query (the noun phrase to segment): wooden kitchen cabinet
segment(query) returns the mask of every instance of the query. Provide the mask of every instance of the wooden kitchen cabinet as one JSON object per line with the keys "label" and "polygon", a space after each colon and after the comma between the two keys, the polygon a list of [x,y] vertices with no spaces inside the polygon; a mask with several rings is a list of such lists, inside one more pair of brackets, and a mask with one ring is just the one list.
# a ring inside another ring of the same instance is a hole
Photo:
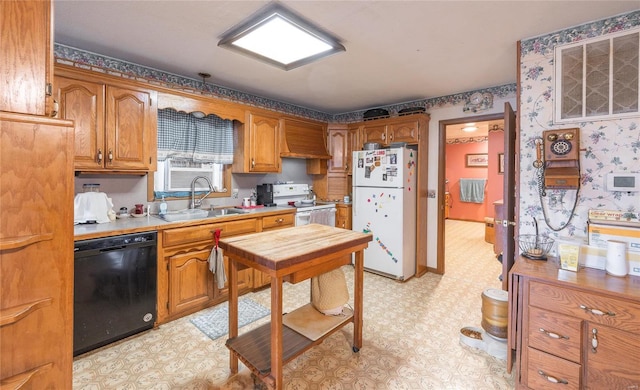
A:
{"label": "wooden kitchen cabinet", "polygon": [[73,274],[74,270],[73,239],[73,122],[57,120],[46,117],[0,112],[0,202],[2,209],[0,230],[0,388],[5,389],[72,389],[73,328]]}
{"label": "wooden kitchen cabinet", "polygon": [[0,70],[0,86],[0,111],[20,113],[43,116],[50,116],[52,109],[51,88],[53,80],[53,42],[52,1],[47,0],[35,1],[11,0],[2,0],[0,4]]}
{"label": "wooden kitchen cabinet", "polygon": [[76,126],[75,155],[75,170],[92,173],[116,172],[131,173],[144,173],[156,170],[157,128],[157,92],[137,86],[113,85],[98,79],[93,75],[76,74],[75,77],[55,76],[55,95],[59,103],[59,118],[75,120]]}
{"label": "wooden kitchen cabinet", "polygon": [[[167,229],[162,232],[161,238],[162,246],[159,251],[158,302],[158,322],[163,323],[203,309],[227,300],[228,296],[228,286],[226,282],[224,288],[218,288],[214,274],[210,272],[208,258],[214,246],[214,232],[220,228],[222,237],[256,232],[258,224],[255,218],[232,221],[195,225]],[[252,286],[253,270],[247,269],[239,271],[238,288],[243,293],[251,290]],[[228,272],[228,258],[224,257],[225,271]],[[166,265],[160,266],[161,260]]]}
{"label": "wooden kitchen cabinet", "polygon": [[352,165],[353,157],[353,152],[356,151],[362,150],[361,130],[361,126],[357,125],[349,125],[347,129],[347,149],[346,153],[347,169],[347,175],[351,175],[353,171],[353,163]]}
{"label": "wooden kitchen cabinet", "polygon": [[604,271],[588,268],[580,269],[577,273],[558,269],[558,265],[552,261],[542,262],[521,259],[515,263],[510,275],[509,340],[508,368],[510,369],[515,355],[517,389],[547,389],[556,387],[566,389],[626,389],[640,386],[640,308],[640,278],[633,276],[623,278],[607,275]]}
{"label": "wooden kitchen cabinet", "polygon": [[336,226],[344,229],[351,230],[352,226],[352,204],[338,203],[336,205],[337,212],[336,213]]}
{"label": "wooden kitchen cabinet", "polygon": [[408,144],[414,144],[418,143],[422,115],[412,115],[404,117],[398,117],[367,121],[362,126],[362,143],[372,142],[376,142],[386,146],[396,142],[405,142]]}
{"label": "wooden kitchen cabinet", "polygon": [[327,140],[329,154],[333,157],[328,161],[328,168],[326,174],[320,177],[314,177],[314,190],[321,199],[340,200],[345,195],[350,194],[350,183],[349,176],[352,172],[352,151],[362,149],[358,146],[360,125],[330,124],[328,129]]}
{"label": "wooden kitchen cabinet", "polygon": [[188,312],[193,307],[199,308],[207,305],[214,300],[214,282],[209,269],[208,259],[211,252],[211,245],[205,244],[201,249],[197,248],[193,248],[185,252],[178,252],[174,255],[168,257],[170,285],[169,310],[172,314],[184,312]]}
{"label": "wooden kitchen cabinet", "polygon": [[348,156],[348,132],[345,126],[337,127],[328,128],[328,151],[332,157],[328,162],[328,173],[344,173],[348,172],[350,163]]}
{"label": "wooden kitchen cabinet", "polygon": [[276,116],[265,113],[260,113],[247,111],[244,125],[239,127],[236,131],[236,141],[233,166],[233,173],[279,173],[281,169],[280,146],[280,119]]}

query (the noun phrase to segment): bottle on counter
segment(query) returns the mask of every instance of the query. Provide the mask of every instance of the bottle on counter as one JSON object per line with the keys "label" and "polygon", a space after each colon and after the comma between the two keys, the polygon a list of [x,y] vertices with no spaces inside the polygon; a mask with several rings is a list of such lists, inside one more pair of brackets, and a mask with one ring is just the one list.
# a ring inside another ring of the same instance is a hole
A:
{"label": "bottle on counter", "polygon": [[166,204],[165,198],[163,195],[161,201],[159,208],[159,214],[162,215],[166,214],[168,207],[167,202]]}

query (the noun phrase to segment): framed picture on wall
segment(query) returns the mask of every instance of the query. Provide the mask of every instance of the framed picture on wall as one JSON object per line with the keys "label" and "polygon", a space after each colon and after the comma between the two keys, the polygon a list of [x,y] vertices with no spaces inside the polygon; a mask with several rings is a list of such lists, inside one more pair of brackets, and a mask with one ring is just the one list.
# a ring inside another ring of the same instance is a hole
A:
{"label": "framed picture on wall", "polygon": [[498,173],[500,174],[504,174],[504,153],[499,153],[498,156]]}
{"label": "framed picture on wall", "polygon": [[467,154],[465,155],[466,159],[466,167],[487,167],[488,165],[488,154],[484,153],[486,154]]}

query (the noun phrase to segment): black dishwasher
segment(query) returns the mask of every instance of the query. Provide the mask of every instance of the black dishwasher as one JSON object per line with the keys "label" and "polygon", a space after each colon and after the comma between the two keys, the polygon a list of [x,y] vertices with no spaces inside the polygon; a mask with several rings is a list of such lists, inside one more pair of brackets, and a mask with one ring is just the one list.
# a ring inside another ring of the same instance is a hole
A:
{"label": "black dishwasher", "polygon": [[145,232],[140,233],[85,240],[75,242],[74,255],[74,330],[73,355],[78,355],[148,329],[152,328],[156,317],[157,275],[157,232]]}

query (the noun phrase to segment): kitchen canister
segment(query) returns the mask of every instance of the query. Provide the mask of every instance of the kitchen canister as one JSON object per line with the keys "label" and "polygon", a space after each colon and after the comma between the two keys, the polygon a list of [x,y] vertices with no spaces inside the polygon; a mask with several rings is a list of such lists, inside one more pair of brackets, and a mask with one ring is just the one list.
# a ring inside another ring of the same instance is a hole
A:
{"label": "kitchen canister", "polygon": [[482,299],[482,315],[481,326],[489,335],[499,339],[507,339],[508,321],[508,292],[500,289],[489,288],[483,291],[481,295]]}
{"label": "kitchen canister", "polygon": [[243,198],[243,201],[242,206],[246,207],[250,207],[251,203],[250,202],[250,198],[246,197],[247,198]]}
{"label": "kitchen canister", "polygon": [[628,268],[627,255],[627,243],[622,241],[609,240],[607,243],[607,249],[605,269],[608,274],[622,277],[627,275],[629,270]]}

